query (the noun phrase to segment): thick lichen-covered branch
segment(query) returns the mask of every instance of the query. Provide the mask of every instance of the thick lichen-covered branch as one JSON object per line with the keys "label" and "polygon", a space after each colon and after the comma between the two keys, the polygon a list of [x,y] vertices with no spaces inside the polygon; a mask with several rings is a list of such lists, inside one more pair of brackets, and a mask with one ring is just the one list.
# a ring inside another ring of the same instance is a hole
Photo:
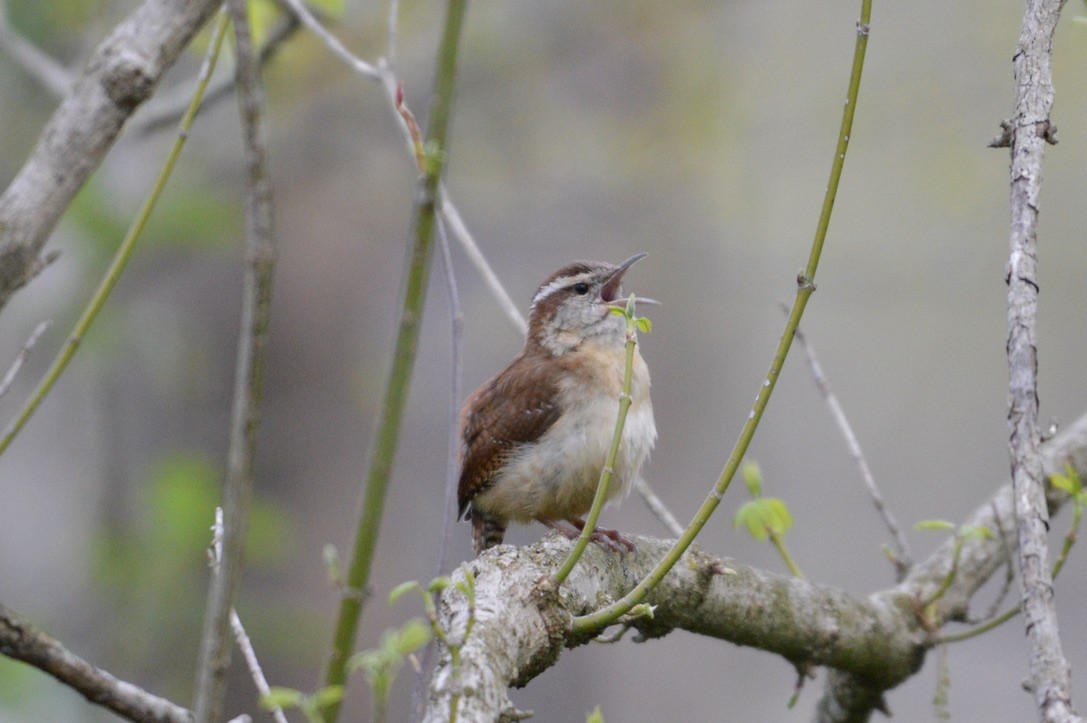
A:
{"label": "thick lichen-covered branch", "polygon": [[[628,622],[649,638],[682,629],[775,653],[799,666],[820,665],[833,669],[820,709],[829,712],[870,712],[880,706],[882,694],[917,672],[934,640],[929,625],[965,619],[971,597],[1006,561],[1007,546],[999,538],[1014,505],[1010,486],[1003,487],[962,524],[988,527],[994,535],[960,541],[957,574],[924,619],[915,602],[929,597],[946,579],[955,546],[952,540],[916,565],[902,584],[860,599],[836,589],[759,570],[691,548],[646,598],[654,614]],[[646,537],[635,538],[638,555],[619,556],[591,546],[560,590],[550,579],[550,573],[568,553],[571,543],[554,535],[535,545],[519,549],[503,545],[464,565],[454,578],[470,567],[475,577],[475,628],[462,649],[459,683],[453,684],[450,656],[444,652],[430,681],[426,721],[444,720],[452,694],[461,694],[460,710],[465,719],[489,720],[518,715],[507,696],[508,686],[522,686],[557,661],[563,649],[588,640],[572,630],[573,617],[624,595],[665,554],[671,543]],[[1086,415],[1042,447],[1046,474],[1062,470],[1065,464],[1087,472],[1087,419]],[[441,601],[442,626],[458,628],[469,613],[458,595]],[[1054,493],[1050,504],[1060,506],[1062,495]]]}

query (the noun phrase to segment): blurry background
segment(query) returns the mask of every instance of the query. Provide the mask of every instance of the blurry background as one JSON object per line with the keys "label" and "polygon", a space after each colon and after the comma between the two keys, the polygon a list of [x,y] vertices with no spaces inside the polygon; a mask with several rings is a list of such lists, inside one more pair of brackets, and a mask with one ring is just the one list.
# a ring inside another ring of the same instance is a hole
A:
{"label": "blurry background", "polygon": [[[469,9],[452,127],[448,184],[470,229],[523,310],[545,275],[574,257],[618,261],[640,250],[651,254],[628,275],[627,288],[664,301],[641,348],[651,368],[660,440],[645,475],[684,522],[716,479],[765,373],[815,227],[844,99],[860,3],[628,2],[473,3]],[[69,372],[0,463],[0,598],[91,661],[183,704],[189,701],[206,585],[204,548],[223,465],[240,300],[242,159],[235,101],[230,97],[200,117],[148,236]],[[985,148],[1012,110],[1012,65],[1023,2],[877,2],[850,154],[805,327],[854,426],[889,505],[905,527],[928,517],[959,521],[1007,480],[1004,268],[1007,244],[1007,151]],[[304,32],[266,68],[279,251],[258,471],[259,505],[239,609],[273,684],[313,690],[329,643],[335,604],[320,553],[327,543],[348,550],[396,321],[415,173],[380,88],[352,74]],[[815,681],[787,711],[796,673],[780,658],[679,632],[658,641],[574,650],[512,700],[544,721],[576,721],[599,703],[609,721],[808,720],[820,691]],[[762,464],[768,494],[786,499],[797,521],[788,543],[809,578],[864,595],[894,582],[879,546],[888,540],[799,353],[794,350],[750,453]],[[1087,162],[1087,26],[1072,21],[1084,6],[1068,4],[1055,46],[1057,146],[1047,151],[1040,231],[1040,376],[1043,419],[1069,422],[1087,410],[1084,169]],[[413,600],[387,607],[382,599],[399,581],[433,578],[441,522],[448,427],[449,313],[436,257],[415,379],[358,647],[378,646],[382,631],[422,612]],[[135,120],[48,244],[62,257],[9,304],[0,323],[0,366],[6,367],[38,321],[54,319],[0,410],[11,418],[67,334],[160,165],[173,132],[139,133]],[[1019,619],[951,649],[950,706],[956,720],[1032,719],[1032,698],[1021,690],[1029,656]],[[133,1],[9,2],[12,25],[64,63],[76,68]],[[465,393],[506,364],[522,342],[457,247],[453,249],[466,317]],[[57,101],[0,51],[0,183],[8,184]],[[111,719],[38,672],[0,658],[0,722]],[[403,2],[398,60],[410,106],[424,114],[443,3]],[[700,541],[711,552],[785,572],[771,547],[732,529],[732,514],[748,497],[737,483]],[[1087,670],[1082,550],[1056,586],[1060,622],[1073,671]],[[373,61],[384,51],[384,3],[349,1],[336,30],[354,51]],[[936,670],[927,668],[888,696],[897,720],[931,720]],[[606,511],[604,523],[632,533],[666,534],[638,499]],[[187,95],[200,57],[195,49],[164,84]],[[230,711],[254,710],[252,686],[239,674],[232,683]],[[366,718],[368,692],[360,679],[351,691],[352,719]],[[943,541],[940,533],[908,533],[917,557]],[[392,720],[405,719],[409,674],[395,687]],[[456,527],[453,562],[470,556],[468,525]],[[522,545],[544,534],[537,526],[514,529],[508,540]],[[975,600],[980,615],[996,588]]]}

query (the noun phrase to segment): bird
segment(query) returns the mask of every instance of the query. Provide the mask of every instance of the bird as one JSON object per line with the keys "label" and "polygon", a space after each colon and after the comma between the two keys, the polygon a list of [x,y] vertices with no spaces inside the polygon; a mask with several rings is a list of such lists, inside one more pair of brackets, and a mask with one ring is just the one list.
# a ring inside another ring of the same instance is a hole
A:
{"label": "bird", "polygon": [[[612,311],[626,306],[620,283],[631,266],[648,255],[640,252],[618,265],[600,261],[574,261],[556,270],[541,283],[532,299],[525,345],[509,365],[469,395],[460,410],[461,470],[458,487],[459,519],[471,521],[475,555],[502,542],[508,523],[537,521],[573,540],[583,530],[614,435],[626,364],[626,318]],[[628,414],[608,492],[609,501],[626,495],[655,444],[657,433],[651,402],[649,368],[635,347]],[[615,530],[596,528],[591,539],[612,550],[634,551],[634,544]],[[635,298],[636,302],[657,303],[651,299]]]}

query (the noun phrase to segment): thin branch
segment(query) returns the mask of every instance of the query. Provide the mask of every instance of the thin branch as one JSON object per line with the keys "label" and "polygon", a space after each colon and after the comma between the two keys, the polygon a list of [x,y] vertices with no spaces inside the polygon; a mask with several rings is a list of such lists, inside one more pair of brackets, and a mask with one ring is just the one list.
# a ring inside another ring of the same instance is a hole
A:
{"label": "thin branch", "polygon": [[799,327],[796,332],[796,340],[807,358],[812,375],[837,425],[858,468],[861,478],[877,511],[882,518],[890,534],[895,547],[894,563],[899,581],[903,578],[913,563],[909,548],[899,526],[892,513],[886,506],[857,439],[838,399],[832,391],[814,350]]}
{"label": "thin branch", "polygon": [[395,69],[397,53],[398,23],[399,17],[399,0],[389,0],[389,7],[387,15],[387,41],[386,56],[388,65],[390,69]]}
{"label": "thin branch", "polygon": [[[461,437],[460,439],[459,408],[462,397],[461,362],[464,322],[456,277],[453,270],[451,252],[443,219],[439,214],[436,227],[442,258],[446,289],[449,297],[451,337],[450,392],[450,417],[444,502],[436,568],[436,576],[444,575],[456,509],[456,493],[459,476]],[[412,684],[412,720],[418,720],[422,713],[426,681],[429,675],[435,649],[436,641],[432,638],[428,643],[414,672]]]}
{"label": "thin branch", "polygon": [[153,695],[96,667],[67,650],[64,646],[0,604],[0,653],[38,668],[81,694],[90,702],[103,707],[128,720],[151,723],[192,723],[191,712],[171,702]]}
{"label": "thin branch", "polygon": [[1016,93],[1015,115],[1010,125],[1011,140],[1010,197],[1011,213],[1010,254],[1007,272],[1008,294],[1009,441],[1012,478],[1016,494],[1016,512],[1024,619],[1030,646],[1029,685],[1043,721],[1064,721],[1076,719],[1071,703],[1070,670],[1061,645],[1049,565],[1047,539],[1048,526],[1038,421],[1036,321],[1038,287],[1037,264],[1037,225],[1042,163],[1046,143],[1054,141],[1050,115],[1054,99],[1051,60],[1053,38],[1064,0],[1028,0],[1013,61]]}
{"label": "thin branch", "polygon": [[8,21],[7,2],[3,0],[0,4],[0,49],[4,50],[13,60],[56,98],[63,98],[71,89],[75,78],[64,66],[13,29]]}
{"label": "thin branch", "polygon": [[523,336],[527,335],[528,329],[527,322],[514,303],[469,232],[460,214],[443,186],[441,190],[441,210],[452,231],[471,262],[479,272],[501,308],[510,320]]}
{"label": "thin branch", "polygon": [[212,578],[209,591],[193,707],[198,723],[219,721],[225,689],[225,674],[230,658],[231,643],[228,635],[231,611],[241,577],[245,541],[254,483],[253,469],[260,413],[275,260],[272,195],[266,159],[267,154],[263,116],[264,97],[260,77],[260,67],[252,47],[246,0],[227,0],[235,32],[237,89],[248,175],[246,198],[246,265],[226,477],[223,494],[226,521],[223,532],[223,551],[218,575]]}
{"label": "thin branch", "polygon": [[676,537],[682,535],[684,529],[677,519],[663,502],[655,493],[651,486],[640,476],[634,480],[634,489],[641,497],[650,510],[671,534]]}
{"label": "thin branch", "polygon": [[380,79],[380,72],[375,66],[363,60],[349,51],[336,36],[327,30],[324,26],[300,0],[277,0],[280,4],[285,6],[312,32],[338,57],[360,74],[375,80]]}
{"label": "thin branch", "polygon": [[768,371],[723,471],[688,527],[654,569],[619,600],[591,614],[575,617],[573,624],[575,632],[586,633],[600,629],[625,615],[653,589],[677,563],[687,548],[691,545],[719,504],[732,480],[754,435],[774,389],[807,303],[815,289],[815,276],[829,225],[849,143],[868,40],[872,0],[861,0],[861,17],[857,24],[855,47],[848,89],[831,170],[821,211],[805,268],[797,277],[797,291],[789,317],[771,361]]}
{"label": "thin branch", "polygon": [[[231,607],[230,624],[235,641],[240,649],[257,691],[264,697],[271,692],[251,641],[235,609]],[[222,558],[224,528],[222,507],[216,506],[212,533],[212,542],[209,552],[209,565],[213,576],[220,575],[220,562]],[[288,723],[282,708],[277,705],[272,705],[269,710],[276,723]]]}
{"label": "thin branch", "polygon": [[[442,37],[439,47],[428,133],[426,169],[413,211],[414,239],[393,363],[388,376],[379,427],[372,454],[365,492],[344,594],[341,600],[325,682],[325,686],[344,685],[347,677],[347,662],[354,646],[365,593],[369,579],[404,410],[411,379],[421,323],[436,224],[439,189],[448,149],[447,138],[455,84],[458,49],[467,4],[466,0],[449,0]],[[335,723],[341,706],[338,700],[320,711],[327,722]]]}
{"label": "thin branch", "polygon": [[[230,615],[230,623],[232,632],[257,690],[262,698],[267,696],[272,692],[261,667],[254,648],[237,612],[232,607]],[[289,723],[282,708],[274,704],[269,707],[269,712],[276,723]]]}
{"label": "thin branch", "polygon": [[16,356],[8,370],[0,382],[0,397],[7,393],[10,388],[22,365],[32,350],[41,334],[50,326],[51,321],[45,320],[37,325]]}
{"label": "thin branch", "polygon": [[[175,93],[165,92],[166,96],[156,100],[142,113],[138,116],[135,132],[146,135],[159,131],[176,122],[185,111],[189,101],[188,96],[181,88]],[[286,13],[268,32],[267,37],[259,51],[259,61],[262,67],[275,57],[289,39],[293,37],[302,26],[297,17],[292,13]],[[222,76],[210,85],[198,111],[204,111],[232,95],[235,87],[235,74]]]}
{"label": "thin branch", "polygon": [[999,512],[994,509],[995,520],[997,524],[1000,539],[1005,542],[1007,548],[1004,553],[1007,561],[1005,568],[1006,572],[1001,588],[985,613],[978,622],[984,622],[995,617],[1010,591],[1015,579],[1015,557],[1011,548],[1011,537],[1005,529],[1003,520],[999,517]]}
{"label": "thin branch", "polygon": [[65,209],[99,164],[136,108],[153,93],[159,80],[219,5],[219,0],[147,0],[115,28],[91,56],[80,77],[45,126],[27,162],[0,197],[0,307],[31,278],[40,265],[41,250]]}
{"label": "thin branch", "polygon": [[[408,148],[414,160],[416,154],[411,132],[400,111],[398,96],[401,91],[401,85],[394,71],[398,2],[391,0],[388,35],[389,55],[378,61],[377,67],[350,52],[299,0],[279,0],[308,28],[312,30],[331,52],[362,76],[378,81],[383,85],[395,116],[398,120]],[[522,335],[527,335],[527,322],[516,306],[470,234],[459,212],[442,184],[440,190],[440,209],[449,230],[461,245],[471,262],[478,270],[502,309]]]}
{"label": "thin branch", "polygon": [[[216,64],[225,26],[225,15],[217,28],[200,70],[195,91],[188,110],[179,125],[178,135],[151,190],[121,242],[101,282],[85,308],[63,347],[54,359],[42,380],[0,438],[0,455],[4,452],[33,415],[70,363],[83,339],[106,302],[130,259],[136,244],[171,175],[187,139],[201,98]],[[0,249],[0,300],[5,296],[3,278],[19,266]],[[4,233],[4,201],[19,181],[18,177],[0,201],[0,238]],[[36,273],[38,262],[34,258],[26,272]]]}
{"label": "thin branch", "polygon": [[456,496],[459,473],[461,441],[459,423],[459,409],[462,399],[461,356],[463,341],[464,320],[455,273],[453,269],[451,252],[443,219],[440,215],[435,222],[443,265],[445,284],[449,298],[451,347],[450,380],[450,416],[445,492],[440,543],[435,575],[444,574],[456,507]]}

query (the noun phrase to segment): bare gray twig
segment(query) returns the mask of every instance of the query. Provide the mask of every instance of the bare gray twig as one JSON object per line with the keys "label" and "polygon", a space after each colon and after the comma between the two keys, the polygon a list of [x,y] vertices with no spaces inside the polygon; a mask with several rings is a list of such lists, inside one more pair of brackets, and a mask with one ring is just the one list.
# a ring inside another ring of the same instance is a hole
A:
{"label": "bare gray twig", "polygon": [[22,365],[32,350],[41,334],[50,326],[51,321],[45,320],[37,325],[23,346],[0,382],[0,397],[4,396],[11,386]]}
{"label": "bare gray twig", "polygon": [[351,67],[356,72],[366,77],[376,80],[380,79],[380,72],[375,66],[350,52],[337,37],[328,30],[300,0],[277,0],[280,4],[284,6],[299,19],[302,24],[319,38],[331,52]]}
{"label": "bare gray twig", "polygon": [[908,545],[894,516],[887,507],[875,481],[858,441],[839,401],[831,389],[813,348],[809,343],[801,330],[797,329],[795,337],[806,356],[813,377],[845,441],[851,455],[858,468],[861,478],[877,511],[880,515],[891,536],[895,549],[895,559],[892,561],[896,569],[897,579],[901,580],[907,573],[913,562]]}
{"label": "bare gray twig", "polygon": [[471,235],[443,185],[441,192],[441,212],[469,259],[479,272],[501,308],[523,337],[528,331],[527,322],[512,300]]}
{"label": "bare gray twig", "polygon": [[262,115],[264,100],[260,77],[260,66],[252,47],[246,0],[228,0],[236,41],[236,76],[248,174],[246,200],[246,232],[247,264],[244,289],[224,498],[226,521],[223,531],[223,551],[218,575],[211,578],[194,702],[197,723],[209,723],[220,719],[225,687],[225,671],[230,659],[229,622],[234,598],[240,582],[245,538],[254,483],[253,471],[260,407],[275,257],[271,185],[266,160],[266,142]]}
{"label": "bare gray twig", "polygon": [[980,618],[969,620],[970,624],[979,624],[996,617],[1015,580],[1015,555],[1011,547],[1011,536],[1005,528],[1003,521],[998,510],[994,506],[993,515],[999,534],[998,538],[1004,542],[1006,548],[1004,554],[1006,558],[1005,575],[1001,588],[987,610]]}
{"label": "bare gray twig", "polygon": [[[399,122],[410,156],[414,161],[415,151],[410,131],[397,109],[396,97],[399,84],[393,66],[396,43],[396,12],[399,4],[393,0],[390,10],[388,37],[389,57],[379,59],[376,66],[351,53],[299,0],[279,0],[282,4],[295,14],[304,25],[315,33],[332,53],[361,75],[381,83],[385,90],[395,117]],[[485,282],[496,298],[500,306],[522,335],[527,334],[527,323],[511,299],[472,237],[443,184],[440,190],[440,210],[448,229],[459,242],[470,260],[483,277]]]}
{"label": "bare gray twig", "polygon": [[641,497],[650,510],[672,535],[678,538],[683,533],[684,528],[654,491],[645,479],[639,476],[634,482],[634,489]]}
{"label": "bare gray twig", "polygon": [[[258,692],[263,696],[270,694],[270,687],[264,675],[251,641],[235,609],[231,607],[230,616],[230,625],[236,642],[242,653],[251,677]],[[219,574],[219,563],[222,558],[223,536],[223,507],[216,506],[215,517],[212,529],[212,543],[209,549],[209,566],[214,577]],[[278,723],[288,723],[282,708],[277,705],[270,707],[270,712],[274,720]]]}
{"label": "bare gray twig", "polygon": [[14,30],[8,21],[7,2],[0,2],[0,46],[12,59],[56,98],[62,98],[71,90],[75,78],[64,66]]}
{"label": "bare gray twig", "polygon": [[389,6],[387,18],[387,40],[386,57],[388,66],[392,69],[395,69],[397,53],[398,21],[399,13],[399,0],[389,0]]}
{"label": "bare gray twig", "polygon": [[461,357],[464,319],[461,307],[458,287],[452,264],[452,258],[445,226],[440,214],[436,221],[437,238],[442,257],[446,288],[449,296],[451,333],[450,398],[450,425],[447,460],[447,469],[442,527],[436,571],[437,576],[444,573],[453,520],[455,516],[457,487],[459,479],[460,450],[461,444],[459,422],[459,409],[462,398]]}
{"label": "bare gray twig", "polygon": [[0,604],[0,653],[38,668],[81,694],[90,702],[101,706],[128,720],[151,723],[192,723],[191,712],[169,701],[151,694],[98,668],[67,650],[64,646]]}
{"label": "bare gray twig", "polygon": [[[149,134],[168,128],[177,122],[186,111],[191,99],[191,92],[180,86],[173,94],[166,90],[168,97],[162,98],[152,103],[145,112],[138,115],[136,133]],[[262,66],[268,63],[291,37],[302,27],[295,15],[288,13],[272,27],[259,51],[259,61]],[[215,105],[232,94],[235,86],[235,75],[224,75],[210,85],[200,106],[200,112]]]}
{"label": "bare gray twig", "polygon": [[1048,523],[1038,421],[1036,320],[1038,288],[1037,265],[1037,225],[1042,164],[1046,142],[1052,139],[1050,116],[1054,98],[1051,62],[1053,36],[1065,0],[1028,0],[1013,61],[1016,93],[1015,114],[1007,130],[1011,135],[1010,201],[1011,211],[1010,253],[1007,271],[1008,294],[1009,446],[1015,500],[1024,620],[1030,645],[1029,684],[1042,721],[1078,720],[1071,703],[1070,669],[1062,649],[1054,601],[1047,542]]}
{"label": "bare gray twig", "polygon": [[[436,218],[437,239],[441,253],[446,286],[450,305],[451,342],[450,389],[450,416],[445,493],[436,569],[436,575],[441,576],[445,571],[456,509],[456,496],[459,477],[461,438],[460,440],[459,407],[462,399],[461,356],[464,321],[456,279],[452,265],[452,258],[445,226],[440,213]],[[418,720],[422,713],[426,682],[430,673],[436,642],[433,638],[425,648],[413,676],[412,687],[412,720]]]}

